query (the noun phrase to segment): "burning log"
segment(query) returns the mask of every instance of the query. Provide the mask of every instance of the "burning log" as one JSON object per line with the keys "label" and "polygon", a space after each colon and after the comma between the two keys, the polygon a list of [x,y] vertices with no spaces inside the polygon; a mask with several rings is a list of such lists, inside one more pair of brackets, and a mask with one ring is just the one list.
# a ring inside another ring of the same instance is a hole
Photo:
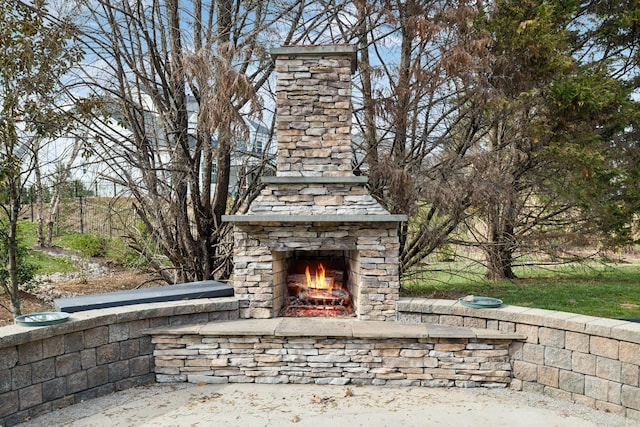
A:
{"label": "burning log", "polygon": [[287,278],[288,298],[283,312],[284,316],[332,316],[347,315],[352,312],[351,296],[342,284],[344,275],[342,271],[324,269],[323,263],[318,263],[315,269],[315,275],[312,275],[309,266],[306,266],[304,274],[289,274]]}

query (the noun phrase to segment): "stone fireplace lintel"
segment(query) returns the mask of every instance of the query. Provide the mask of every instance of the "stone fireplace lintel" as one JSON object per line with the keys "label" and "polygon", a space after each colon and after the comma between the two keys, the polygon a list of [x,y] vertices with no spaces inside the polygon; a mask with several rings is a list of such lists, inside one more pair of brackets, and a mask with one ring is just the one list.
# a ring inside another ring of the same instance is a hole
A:
{"label": "stone fireplace lintel", "polygon": [[264,214],[262,215],[222,215],[222,221],[228,222],[258,224],[267,223],[338,223],[342,224],[346,222],[353,223],[371,222],[380,223],[394,223],[406,221],[407,215],[365,215],[350,215],[346,218],[341,215],[298,215],[276,214]]}

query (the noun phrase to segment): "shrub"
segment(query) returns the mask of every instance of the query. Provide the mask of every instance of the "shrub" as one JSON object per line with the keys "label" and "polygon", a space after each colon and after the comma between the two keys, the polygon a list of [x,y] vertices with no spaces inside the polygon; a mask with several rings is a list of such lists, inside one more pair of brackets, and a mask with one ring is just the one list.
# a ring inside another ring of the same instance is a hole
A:
{"label": "shrub", "polygon": [[82,256],[89,257],[103,257],[107,254],[108,246],[108,239],[97,235],[89,234],[72,233],[64,237],[62,245],[79,251]]}

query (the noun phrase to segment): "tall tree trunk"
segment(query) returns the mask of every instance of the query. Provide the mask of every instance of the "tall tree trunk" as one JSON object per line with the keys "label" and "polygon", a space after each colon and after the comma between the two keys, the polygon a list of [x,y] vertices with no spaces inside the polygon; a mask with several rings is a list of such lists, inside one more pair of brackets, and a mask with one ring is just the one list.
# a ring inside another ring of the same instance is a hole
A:
{"label": "tall tree trunk", "polygon": [[44,209],[43,190],[42,177],[38,154],[40,150],[40,142],[39,139],[34,142],[34,148],[33,152],[34,160],[35,191],[36,219],[37,227],[36,231],[37,243],[40,248],[45,248],[44,221],[45,214]]}
{"label": "tall tree trunk", "polygon": [[515,279],[516,277],[512,266],[514,252],[516,245],[514,233],[515,229],[514,225],[516,220],[515,216],[514,201],[509,200],[503,203],[498,202],[489,209],[487,221],[488,230],[488,241],[485,247],[487,269],[486,276],[488,280]]}
{"label": "tall tree trunk", "polygon": [[[213,203],[213,210],[216,226],[221,225],[221,216],[225,214],[226,210],[229,191],[231,160],[231,146],[232,142],[231,123],[232,111],[225,111],[222,116],[227,115],[229,119],[219,125],[218,130],[217,164],[215,193]],[[218,47],[218,54],[227,60],[233,46],[229,46],[232,20],[232,0],[218,0],[217,31],[216,39]],[[221,103],[220,107],[229,109],[233,108],[231,99],[220,99]],[[218,74],[216,81],[220,84],[226,80],[221,69],[216,69]]]}
{"label": "tall tree trunk", "polygon": [[14,318],[21,315],[21,310],[19,292],[18,261],[18,253],[17,224],[19,216],[20,204],[20,189],[18,177],[14,177],[9,180],[11,184],[8,186],[9,212],[9,231],[7,236],[8,240],[8,249],[7,270],[9,274],[9,281],[11,308]]}
{"label": "tall tree trunk", "polygon": [[358,24],[357,29],[358,44],[360,55],[359,67],[362,86],[363,107],[364,125],[363,130],[364,136],[365,160],[368,166],[369,174],[369,188],[372,195],[381,201],[383,197],[383,185],[381,177],[378,173],[379,167],[377,136],[375,121],[375,103],[373,98],[372,81],[372,67],[370,61],[368,49],[370,44],[368,37],[369,28],[367,22],[369,12],[366,0],[357,0],[356,5],[358,12]]}

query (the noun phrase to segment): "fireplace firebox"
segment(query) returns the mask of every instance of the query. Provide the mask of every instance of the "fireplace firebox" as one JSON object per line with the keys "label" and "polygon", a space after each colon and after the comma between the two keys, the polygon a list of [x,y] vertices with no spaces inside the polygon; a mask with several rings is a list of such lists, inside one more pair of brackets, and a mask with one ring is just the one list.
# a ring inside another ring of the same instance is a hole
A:
{"label": "fireplace firebox", "polygon": [[398,223],[407,219],[405,215],[391,215],[366,190],[367,177],[354,176],[352,169],[353,153],[351,138],[351,74],[356,71],[356,48],[349,45],[318,46],[291,46],[273,49],[271,53],[275,61],[277,82],[277,144],[276,175],[262,178],[265,187],[243,215],[227,215],[222,219],[234,223],[234,291],[241,304],[240,314],[244,318],[268,318],[280,316],[354,316],[362,320],[394,320],[399,292]]}
{"label": "fireplace firebox", "polygon": [[[343,316],[350,315],[353,311],[351,292],[354,283],[350,281],[351,273],[347,259],[349,251],[294,251],[288,256],[280,259],[285,263],[286,273],[284,285],[274,282],[275,289],[281,289],[284,293],[284,302],[280,314],[284,316],[302,317],[315,316]],[[279,268],[275,264],[274,269]]]}

